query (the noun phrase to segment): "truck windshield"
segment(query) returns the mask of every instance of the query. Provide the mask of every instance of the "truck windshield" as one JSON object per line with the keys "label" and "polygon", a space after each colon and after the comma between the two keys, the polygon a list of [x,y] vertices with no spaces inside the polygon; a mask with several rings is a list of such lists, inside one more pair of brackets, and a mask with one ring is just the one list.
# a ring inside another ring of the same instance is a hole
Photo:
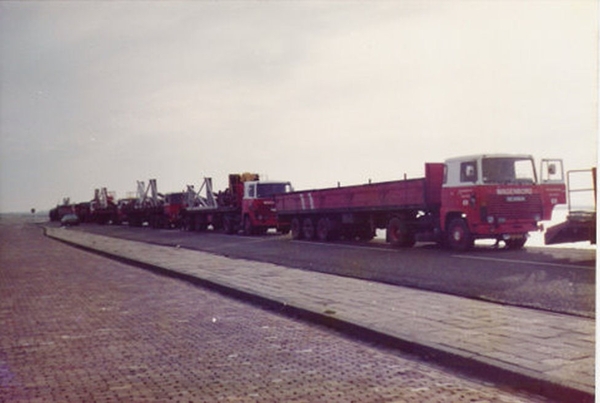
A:
{"label": "truck windshield", "polygon": [[532,184],[536,182],[536,178],[533,160],[529,158],[520,158],[497,157],[493,158],[484,158],[482,161],[482,177],[484,183],[507,184],[513,183],[518,184]]}
{"label": "truck windshield", "polygon": [[286,182],[286,183],[258,183],[257,197],[262,198],[269,197],[278,194],[285,193],[290,191],[290,184]]}

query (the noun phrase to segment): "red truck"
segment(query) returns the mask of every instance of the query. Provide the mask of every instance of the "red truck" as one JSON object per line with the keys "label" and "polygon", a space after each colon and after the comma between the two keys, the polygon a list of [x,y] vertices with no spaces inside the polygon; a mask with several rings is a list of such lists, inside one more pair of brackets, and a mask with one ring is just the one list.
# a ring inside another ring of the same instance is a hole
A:
{"label": "red truck", "polygon": [[67,198],[63,198],[63,204],[57,206],[49,211],[49,217],[51,221],[60,221],[65,215],[70,214],[76,213],[75,207],[76,206],[70,203],[70,198],[66,197]]}
{"label": "red truck", "polygon": [[529,155],[479,155],[448,159],[445,163],[425,163],[425,177],[352,186],[276,194],[275,201],[280,226],[291,228],[293,239],[329,241],[341,238],[371,240],[375,235],[376,229],[387,229],[387,242],[400,247],[412,247],[416,241],[436,241],[457,250],[466,250],[472,247],[475,239],[489,238],[504,242],[508,248],[518,249],[523,247],[530,231],[540,230],[539,221],[550,219],[554,205],[565,203],[565,187],[561,160],[542,160],[541,178],[537,176],[533,158]]}
{"label": "red truck", "polygon": [[[278,221],[273,196],[279,193],[284,193],[291,190],[290,182],[261,181],[258,174],[245,173],[229,175],[229,187],[224,191],[215,193],[212,188],[212,182],[211,178],[206,178],[196,197],[188,198],[186,205],[181,211],[181,220],[183,228],[190,231],[200,231],[205,230],[210,226],[215,230],[222,230],[228,234],[234,234],[242,230],[245,235],[260,234],[266,233],[268,229],[273,228],[285,233],[289,231],[289,226],[281,226]],[[198,195],[205,189],[204,198]]]}
{"label": "red truck", "polygon": [[87,217],[89,217],[89,221],[101,224],[107,224],[114,221],[117,214],[117,206],[114,199],[114,194],[107,191],[105,187],[99,189],[95,189],[94,198],[89,205],[89,211]]}
{"label": "red truck", "polygon": [[123,199],[119,201],[119,222],[127,222],[131,226],[140,226],[147,224],[153,228],[175,228],[180,226],[180,211],[184,206],[183,202],[185,193],[181,192],[168,193],[163,195],[157,191],[157,184],[156,179],[150,179],[147,188],[144,182],[140,181],[137,182],[137,198]]}

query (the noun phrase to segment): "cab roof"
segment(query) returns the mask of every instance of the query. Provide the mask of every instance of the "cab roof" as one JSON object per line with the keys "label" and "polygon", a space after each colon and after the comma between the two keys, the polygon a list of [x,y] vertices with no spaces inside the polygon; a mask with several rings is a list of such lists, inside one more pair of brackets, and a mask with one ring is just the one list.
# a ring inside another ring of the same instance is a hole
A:
{"label": "cab roof", "polygon": [[444,162],[454,162],[463,161],[476,160],[484,158],[506,158],[529,159],[533,159],[532,155],[526,154],[515,154],[500,153],[496,154],[479,154],[463,156],[450,158]]}

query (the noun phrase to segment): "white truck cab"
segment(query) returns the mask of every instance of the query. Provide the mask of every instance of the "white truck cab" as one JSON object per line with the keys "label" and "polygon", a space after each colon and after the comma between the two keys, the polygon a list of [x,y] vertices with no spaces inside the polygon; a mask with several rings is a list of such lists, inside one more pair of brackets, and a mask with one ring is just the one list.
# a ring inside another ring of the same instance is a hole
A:
{"label": "white truck cab", "polygon": [[507,184],[534,184],[538,182],[533,157],[530,155],[493,154],[495,155],[477,155],[454,158],[446,160],[445,164],[444,187],[456,187],[474,185],[481,185],[492,184],[496,185]]}
{"label": "white truck cab", "polygon": [[290,182],[264,181],[245,181],[244,184],[244,199],[254,199],[267,198],[280,193],[287,193],[293,191],[293,189]]}
{"label": "white truck cab", "polygon": [[442,204],[440,210],[440,220],[443,231],[447,234],[447,241],[449,245],[458,250],[470,248],[475,238],[494,238],[505,241],[509,248],[521,248],[525,243],[528,232],[539,229],[538,222],[544,220],[550,220],[554,205],[565,203],[565,190],[561,160],[542,160],[541,179],[537,176],[533,156],[524,154],[482,154],[448,159],[445,163],[442,190]]}

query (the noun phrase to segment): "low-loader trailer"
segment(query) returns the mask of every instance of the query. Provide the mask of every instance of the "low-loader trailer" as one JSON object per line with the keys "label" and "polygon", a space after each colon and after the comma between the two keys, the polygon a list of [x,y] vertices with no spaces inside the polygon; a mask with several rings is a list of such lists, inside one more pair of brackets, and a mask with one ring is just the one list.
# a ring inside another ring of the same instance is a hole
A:
{"label": "low-loader trailer", "polygon": [[329,241],[341,238],[371,240],[378,229],[386,229],[386,240],[396,246],[412,247],[416,241],[437,241],[457,250],[468,250],[476,239],[489,238],[504,242],[508,248],[518,249],[524,246],[529,232],[541,229],[538,222],[550,219],[554,205],[565,203],[565,187],[561,160],[542,160],[540,178],[536,171],[533,158],[529,155],[498,154],[469,156],[449,159],[442,163],[425,163],[425,177],[361,185],[284,193],[274,196],[280,226],[291,228],[292,239]]}

